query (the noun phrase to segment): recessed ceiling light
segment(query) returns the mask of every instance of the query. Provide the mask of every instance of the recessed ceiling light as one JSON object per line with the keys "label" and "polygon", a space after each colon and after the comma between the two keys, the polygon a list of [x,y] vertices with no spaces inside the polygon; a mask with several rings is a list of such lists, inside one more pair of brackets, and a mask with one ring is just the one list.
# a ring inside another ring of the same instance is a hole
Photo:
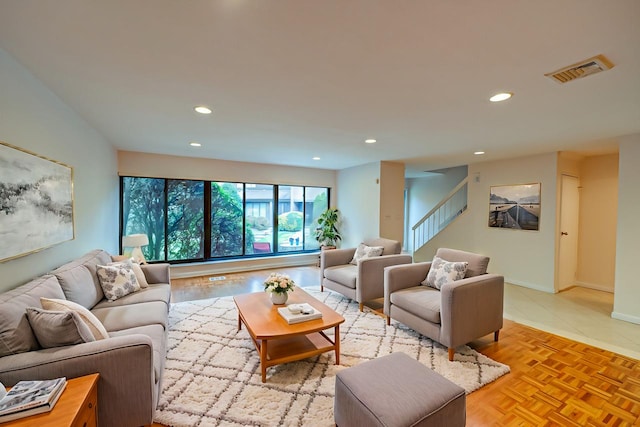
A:
{"label": "recessed ceiling light", "polygon": [[501,93],[497,93],[488,99],[492,102],[498,102],[506,100],[512,97],[514,93],[507,92],[503,92]]}
{"label": "recessed ceiling light", "polygon": [[205,106],[198,106],[194,107],[194,109],[195,111],[201,114],[211,114],[212,112],[213,111],[209,108]]}
{"label": "recessed ceiling light", "polygon": [[370,144],[376,143],[376,139],[367,139],[366,138],[365,143]]}
{"label": "recessed ceiling light", "polygon": [[201,143],[195,142],[191,142],[189,145],[193,147],[201,147],[202,145]]}
{"label": "recessed ceiling light", "polygon": [[486,153],[483,151],[477,151],[473,153],[475,154],[473,155],[482,155]]}
{"label": "recessed ceiling light", "polygon": [[317,156],[315,156],[311,159],[314,160],[320,160],[321,158]]}

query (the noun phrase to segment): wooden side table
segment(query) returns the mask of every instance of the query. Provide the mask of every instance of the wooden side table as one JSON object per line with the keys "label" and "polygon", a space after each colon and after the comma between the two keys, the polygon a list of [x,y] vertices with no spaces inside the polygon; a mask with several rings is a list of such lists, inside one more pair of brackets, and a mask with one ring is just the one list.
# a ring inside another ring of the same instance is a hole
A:
{"label": "wooden side table", "polygon": [[1,424],[2,427],[25,427],[29,426],[48,427],[59,427],[63,426],[78,427],[97,427],[97,394],[99,374],[91,374],[85,376],[66,380],[68,381],[65,389],[54,407],[50,412],[38,414]]}

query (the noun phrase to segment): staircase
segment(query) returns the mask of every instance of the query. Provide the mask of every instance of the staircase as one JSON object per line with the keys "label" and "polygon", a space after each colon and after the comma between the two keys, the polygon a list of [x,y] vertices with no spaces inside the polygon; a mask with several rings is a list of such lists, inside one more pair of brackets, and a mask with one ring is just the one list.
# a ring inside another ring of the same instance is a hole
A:
{"label": "staircase", "polygon": [[413,254],[427,243],[467,209],[467,190],[468,178],[465,178],[427,214],[412,227],[413,235]]}

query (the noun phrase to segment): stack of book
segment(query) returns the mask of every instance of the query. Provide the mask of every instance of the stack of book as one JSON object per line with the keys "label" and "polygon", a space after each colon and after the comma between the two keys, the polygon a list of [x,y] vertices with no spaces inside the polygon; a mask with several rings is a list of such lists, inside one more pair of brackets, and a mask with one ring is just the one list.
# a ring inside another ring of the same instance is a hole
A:
{"label": "stack of book", "polygon": [[51,411],[66,386],[66,378],[62,377],[57,379],[47,380],[20,381],[6,393],[3,386],[0,391],[0,423],[9,421],[45,412]]}
{"label": "stack of book", "polygon": [[322,318],[322,313],[307,303],[301,304],[291,304],[286,307],[282,307],[278,309],[279,314],[286,320],[288,324],[293,324]]}

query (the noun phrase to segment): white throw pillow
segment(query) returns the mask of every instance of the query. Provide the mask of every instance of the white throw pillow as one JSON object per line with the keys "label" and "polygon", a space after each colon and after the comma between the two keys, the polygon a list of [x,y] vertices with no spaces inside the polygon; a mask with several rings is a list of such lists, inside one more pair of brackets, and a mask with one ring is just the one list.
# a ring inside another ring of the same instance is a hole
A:
{"label": "white throw pillow", "polygon": [[426,278],[421,284],[429,286],[439,290],[446,284],[462,279],[466,273],[468,262],[448,262],[436,256],[433,260],[430,269]]}
{"label": "white throw pillow", "polygon": [[97,265],[97,275],[106,298],[111,301],[114,301],[129,294],[140,290],[140,285],[138,282],[132,266],[130,262],[113,263],[106,265]]}
{"label": "white throw pillow", "polygon": [[363,243],[360,243],[355,252],[353,258],[350,263],[356,266],[360,260],[367,258],[377,257],[382,255],[384,247],[380,246],[368,246]]}
{"label": "white throw pillow", "polygon": [[42,297],[41,296],[40,301],[43,309],[54,311],[69,311],[76,312],[87,325],[96,340],[100,340],[109,338],[109,335],[105,328],[98,318],[86,308],[72,301],[59,299],[53,299]]}

